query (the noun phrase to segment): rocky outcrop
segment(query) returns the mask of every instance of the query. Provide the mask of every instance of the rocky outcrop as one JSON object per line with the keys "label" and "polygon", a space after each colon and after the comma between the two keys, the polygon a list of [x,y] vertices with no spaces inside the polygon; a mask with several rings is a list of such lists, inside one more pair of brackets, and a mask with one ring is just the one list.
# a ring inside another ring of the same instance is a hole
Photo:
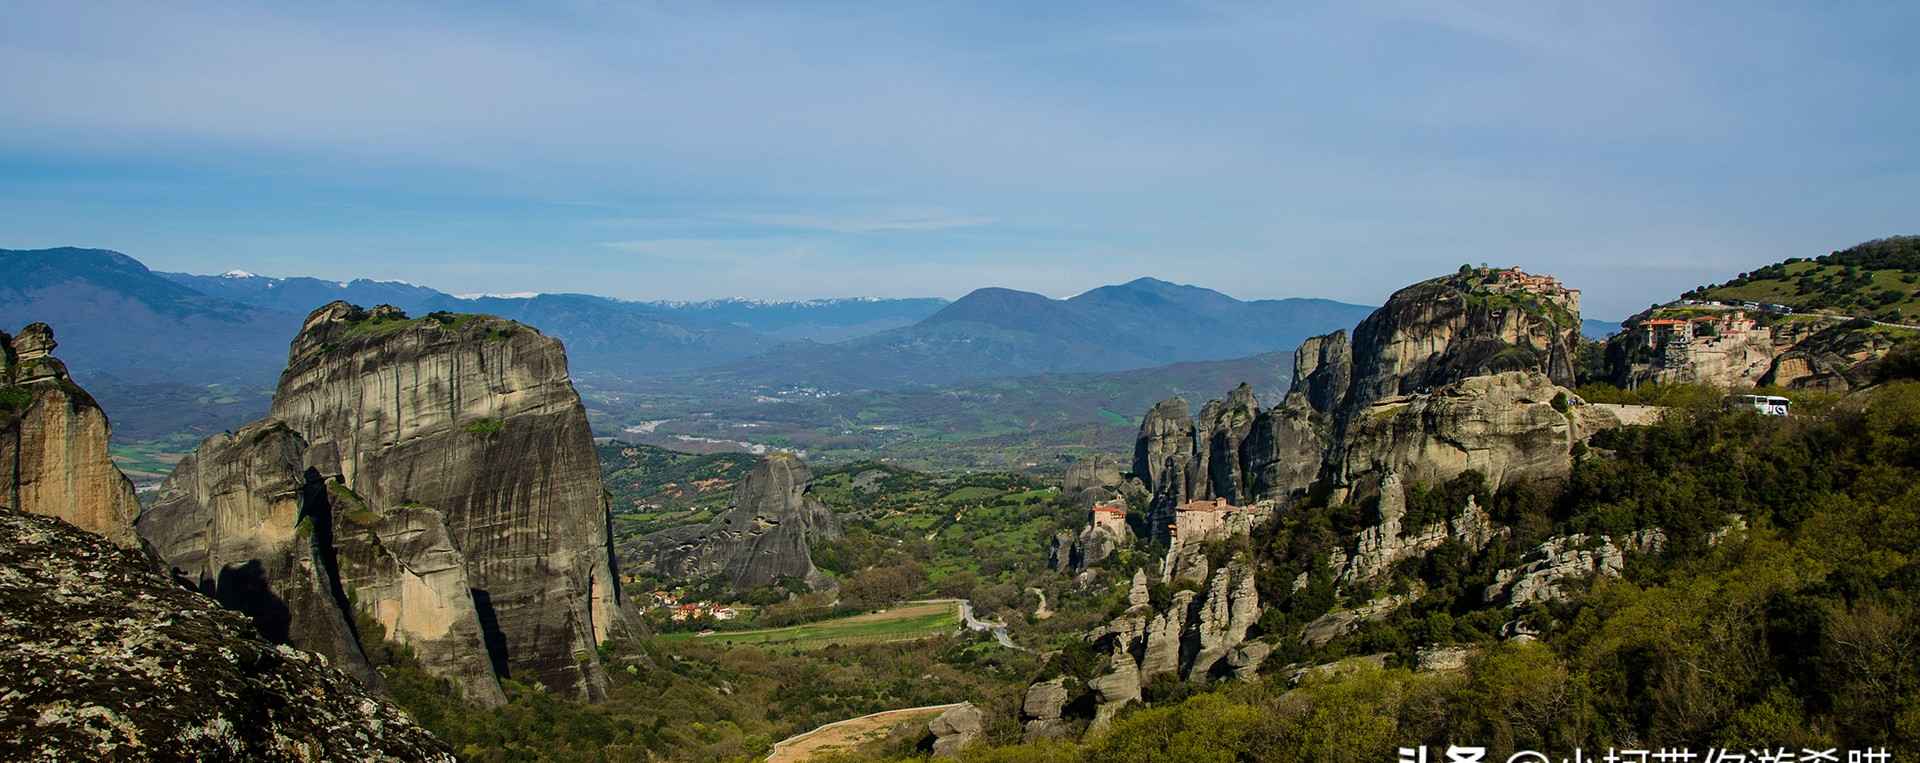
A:
{"label": "rocky outcrop", "polygon": [[1201,590],[1178,589],[1164,609],[1155,611],[1147,600],[1145,574],[1135,576],[1136,596],[1130,595],[1130,610],[1087,636],[1098,648],[1110,655],[1108,671],[1089,683],[1096,706],[1093,726],[1102,726],[1129,702],[1139,701],[1143,687],[1157,675],[1173,675],[1188,681],[1206,681],[1222,675],[1249,675],[1259,664],[1245,653],[1236,667],[1226,659],[1244,643],[1261,610],[1251,561],[1241,555],[1210,575]]}
{"label": "rocky outcrop", "polygon": [[1814,315],[1789,319],[1721,304],[1684,302],[1650,309],[1626,320],[1624,330],[1609,339],[1606,351],[1609,378],[1618,386],[1683,383],[1700,384],[1729,389],[1760,386],[1847,391],[1872,384],[1874,366],[1897,345],[1897,337],[1869,321]]}
{"label": "rocky outcrop", "polygon": [[177,577],[231,609],[251,616],[266,639],[325,655],[333,664],[372,687],[380,682],[362,650],[335,573],[330,539],[332,514],[321,479],[308,473],[303,461],[306,442],[280,422],[263,422],[208,438],[195,452],[182,459],[161,487],[153,505],[140,514],[138,530]]}
{"label": "rocky outcrop", "polygon": [[[236,500],[261,516],[315,518],[321,558],[336,563],[342,590],[396,638],[416,647],[428,668],[460,685],[477,701],[497,701],[496,676],[534,682],[574,697],[596,698],[604,692],[605,674],[595,648],[623,619],[608,530],[608,509],[584,408],[571,384],[561,344],[519,324],[484,316],[435,313],[415,320],[389,305],[367,310],[338,301],[313,312],[294,341],[263,432],[284,430],[303,444],[297,460],[283,455],[294,441],[282,436],[263,477],[242,477],[224,467],[213,475],[178,474],[175,493],[192,497],[157,506],[141,523],[169,564],[197,575],[218,574],[245,553],[260,552],[268,590],[283,598],[307,585],[298,576],[273,579],[274,536],[251,546],[222,545],[246,534],[245,516],[220,508]],[[202,448],[197,470],[244,460],[216,437]],[[306,504],[275,497],[278,483],[291,480],[289,460],[298,468]],[[232,494],[235,478],[261,481],[251,499]]]}
{"label": "rocky outcrop", "polygon": [[1303,643],[1313,646],[1323,645],[1339,637],[1353,632],[1366,623],[1382,620],[1401,607],[1411,603],[1419,597],[1418,593],[1382,596],[1357,607],[1338,609],[1327,613],[1310,622],[1303,630],[1301,639]]}
{"label": "rocky outcrop", "polygon": [[1584,402],[1540,373],[1505,372],[1497,374],[1471,377],[1426,394],[1384,399],[1350,413],[1343,436],[1330,457],[1326,476],[1337,500],[1347,498],[1392,471],[1409,483],[1439,484],[1472,469],[1482,474],[1492,490],[1521,482],[1564,479],[1572,467],[1572,445],[1592,434],[1575,426],[1580,419],[1569,412]]}
{"label": "rocky outcrop", "polygon": [[1380,481],[1377,511],[1378,523],[1359,532],[1352,554],[1337,549],[1329,561],[1338,582],[1344,585],[1371,581],[1386,573],[1398,562],[1424,556],[1452,539],[1471,551],[1478,551],[1495,537],[1507,533],[1506,528],[1496,528],[1489,515],[1477,505],[1477,499],[1470,495],[1465,506],[1453,517],[1407,533],[1402,525],[1406,512],[1405,489],[1395,473],[1389,473]]}
{"label": "rocky outcrop", "polygon": [[984,730],[984,714],[971,703],[962,703],[945,711],[929,722],[928,731],[933,737],[931,747],[932,757],[953,757],[978,742]]}
{"label": "rocky outcrop", "polygon": [[723,575],[737,590],[769,585],[783,578],[803,579],[814,588],[823,588],[831,582],[811,564],[810,544],[839,537],[839,522],[829,509],[809,493],[813,473],[799,457],[786,453],[776,453],[763,460],[736,487],[730,507],[709,524],[673,528],[644,537],[639,542],[647,561],[641,570],[665,578],[693,581]]}
{"label": "rocky outcrop", "polygon": [[293,761],[354,760],[452,761],[450,751],[393,705],[330,666],[325,658],[262,639],[250,619],[178,586],[144,557],[52,519],[0,508],[0,674],[8,677],[0,707],[0,757],[9,760],[238,760]]}
{"label": "rocky outcrop", "polygon": [[1193,451],[1194,431],[1187,401],[1183,398],[1173,397],[1158,403],[1145,414],[1135,444],[1133,471],[1150,492],[1158,492],[1165,481],[1165,472],[1170,458],[1185,464]]}
{"label": "rocky outcrop", "polygon": [[1468,269],[1456,274],[1421,282],[1400,290],[1354,330],[1352,382],[1340,406],[1348,412],[1364,409],[1380,400],[1432,391],[1471,377],[1514,371],[1538,373],[1557,386],[1573,385],[1573,357],[1579,341],[1580,312],[1578,291],[1566,288],[1549,278],[1510,270]]}
{"label": "rocky outcrop", "polygon": [[1666,535],[1658,529],[1647,529],[1625,537],[1623,544],[1617,544],[1613,538],[1575,534],[1550,538],[1529,552],[1523,565],[1498,571],[1492,584],[1485,589],[1482,599],[1489,604],[1505,602],[1507,606],[1517,608],[1533,604],[1565,600],[1571,593],[1570,584],[1598,577],[1619,577],[1625,567],[1625,550],[1637,553],[1657,553],[1665,547]]}
{"label": "rocky outcrop", "polygon": [[107,418],[91,396],[70,380],[65,365],[51,354],[57,345],[50,326],[34,322],[12,337],[0,331],[0,505],[58,518],[126,547],[137,547],[139,542],[132,525],[139,506],[132,485],[113,463],[108,450],[111,429]]}
{"label": "rocky outcrop", "polygon": [[1072,723],[1064,718],[1070,695],[1067,685],[1069,678],[1061,677],[1031,685],[1024,696],[1021,711],[1025,740],[1064,738],[1071,732]]}

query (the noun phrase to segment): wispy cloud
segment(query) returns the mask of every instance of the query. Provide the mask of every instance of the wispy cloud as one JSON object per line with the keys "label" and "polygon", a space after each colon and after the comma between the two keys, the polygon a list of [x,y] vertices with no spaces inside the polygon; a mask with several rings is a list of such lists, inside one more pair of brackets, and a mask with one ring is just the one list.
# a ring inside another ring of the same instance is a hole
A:
{"label": "wispy cloud", "polygon": [[991,217],[946,214],[940,213],[926,214],[851,216],[839,216],[799,213],[743,215],[738,219],[751,225],[857,234],[867,233],[933,231],[981,227],[994,224],[997,220]]}

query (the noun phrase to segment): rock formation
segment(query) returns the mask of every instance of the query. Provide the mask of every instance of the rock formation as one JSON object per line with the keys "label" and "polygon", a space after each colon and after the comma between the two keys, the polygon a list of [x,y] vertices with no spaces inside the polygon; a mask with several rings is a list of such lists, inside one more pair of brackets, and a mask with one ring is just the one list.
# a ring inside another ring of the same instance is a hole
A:
{"label": "rock formation", "polygon": [[1173,593],[1166,609],[1155,611],[1147,600],[1145,573],[1137,573],[1129,610],[1086,637],[1109,656],[1109,670],[1089,683],[1096,709],[1092,725],[1101,727],[1128,703],[1140,700],[1143,687],[1157,675],[1170,674],[1189,681],[1206,681],[1219,675],[1250,676],[1267,650],[1242,651],[1237,665],[1227,659],[1245,640],[1259,616],[1260,606],[1250,559],[1238,556],[1211,575],[1200,590],[1182,589]]}
{"label": "rock formation", "polygon": [[1868,321],[1818,315],[1788,321],[1776,315],[1715,304],[1684,304],[1652,308],[1626,320],[1624,330],[1609,339],[1606,350],[1609,378],[1617,386],[1630,387],[1646,384],[1694,383],[1729,389],[1768,386],[1846,391],[1871,384],[1874,364],[1889,354],[1897,339]]}
{"label": "rock formation", "polygon": [[[539,683],[568,695],[593,698],[604,692],[605,676],[595,648],[623,618],[608,531],[608,507],[583,406],[569,379],[561,344],[519,324],[490,317],[436,313],[414,320],[389,305],[367,310],[337,301],[312,312],[294,341],[268,419],[231,438],[212,437],[139,525],[169,564],[202,579],[257,559],[268,592],[285,600],[318,584],[288,572],[330,566],[346,596],[384,625],[392,637],[415,647],[426,667],[460,685],[476,701],[498,701],[497,676]],[[297,531],[290,547],[282,530],[311,518],[320,544],[306,560]],[[291,633],[310,633],[323,626],[295,611]]]}
{"label": "rock formation", "polygon": [[1359,532],[1352,554],[1336,549],[1329,561],[1337,582],[1343,585],[1369,582],[1388,572],[1394,564],[1406,559],[1422,557],[1452,539],[1473,552],[1482,549],[1494,538],[1508,533],[1508,529],[1496,527],[1488,514],[1478,506],[1476,497],[1470,495],[1465,505],[1458,513],[1444,521],[1433,523],[1408,534],[1402,524],[1406,511],[1404,487],[1395,473],[1390,472],[1380,481],[1377,511],[1378,523]]}
{"label": "rock formation", "polygon": [[1028,740],[1062,738],[1070,733],[1073,724],[1064,717],[1070,694],[1067,686],[1068,678],[1061,677],[1031,685],[1023,698],[1021,713],[1023,721],[1024,737]]}
{"label": "rock formation", "polygon": [[979,740],[984,730],[984,714],[971,703],[962,703],[943,712],[929,722],[928,729],[933,738],[931,752],[933,757],[953,757]]}
{"label": "rock formation", "polygon": [[34,322],[12,337],[0,331],[0,505],[58,518],[129,548],[140,544],[132,526],[139,507],[132,484],[112,462],[108,449],[110,426],[106,416],[90,395],[70,380],[65,365],[50,354],[57,346],[50,326]]}
{"label": "rock formation", "polygon": [[209,438],[192,454],[182,459],[163,484],[153,505],[139,516],[139,531],[177,577],[220,602],[223,606],[249,615],[267,639],[325,655],[333,664],[372,687],[380,682],[356,637],[331,558],[331,515],[321,480],[309,476],[302,460],[307,443],[281,423],[268,421]]}
{"label": "rock formation", "polygon": [[1483,599],[1490,604],[1505,601],[1508,606],[1517,608],[1532,604],[1563,600],[1569,594],[1568,583],[1596,577],[1618,577],[1625,568],[1625,550],[1637,553],[1657,553],[1665,547],[1665,533],[1657,529],[1646,529],[1624,538],[1624,549],[1613,538],[1580,534],[1549,538],[1527,554],[1523,566],[1497,571],[1493,584],[1485,589]]}
{"label": "rock formation", "polygon": [[783,578],[798,578],[819,589],[830,581],[811,564],[810,544],[839,537],[839,522],[826,506],[808,493],[813,473],[799,457],[786,453],[774,453],[763,460],[736,487],[730,507],[708,524],[673,528],[647,536],[639,541],[649,562],[642,570],[662,577],[692,581],[723,574],[737,590],[769,585]]}
{"label": "rock formation", "polygon": [[1062,490],[1065,495],[1075,496],[1092,491],[1102,495],[1120,488],[1124,482],[1121,465],[1111,457],[1101,453],[1090,457],[1077,460],[1067,468],[1062,480]]}
{"label": "rock formation", "polygon": [[1468,269],[1401,289],[1356,328],[1350,345],[1342,332],[1311,339],[1296,350],[1293,385],[1281,406],[1261,411],[1243,387],[1203,408],[1198,424],[1185,420],[1183,400],[1164,401],[1146,416],[1136,443],[1136,474],[1143,474],[1154,496],[1148,521],[1160,541],[1178,506],[1186,501],[1219,497],[1241,504],[1270,499],[1288,505],[1318,488],[1337,502],[1351,499],[1389,470],[1412,482],[1441,482],[1472,468],[1482,471],[1496,490],[1512,482],[1563,477],[1570,467],[1572,443],[1618,421],[1602,413],[1575,411],[1585,405],[1569,388],[1579,323],[1579,293],[1550,278],[1510,270]]}
{"label": "rock formation", "polygon": [[4,701],[0,701],[0,758],[11,760],[244,760],[281,761],[360,760],[453,761],[451,752],[399,709],[329,666],[327,659],[263,639],[248,619],[177,585],[142,556],[51,519],[0,508],[0,674],[7,677]]}

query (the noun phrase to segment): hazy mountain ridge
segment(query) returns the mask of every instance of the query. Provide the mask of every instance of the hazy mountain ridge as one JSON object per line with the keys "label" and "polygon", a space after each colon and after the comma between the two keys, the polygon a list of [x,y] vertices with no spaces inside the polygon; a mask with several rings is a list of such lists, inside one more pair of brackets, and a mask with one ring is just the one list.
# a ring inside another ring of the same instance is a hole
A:
{"label": "hazy mountain ridge", "polygon": [[1318,299],[1239,300],[1213,290],[1145,278],[1123,284],[1101,287],[1065,300],[999,287],[976,289],[918,324],[832,345],[788,345],[718,370],[737,379],[852,389],[937,385],[991,378],[1073,372],[1101,373],[1196,361],[1223,360],[1291,349],[1310,336],[1353,326],[1370,311],[1368,307]]}

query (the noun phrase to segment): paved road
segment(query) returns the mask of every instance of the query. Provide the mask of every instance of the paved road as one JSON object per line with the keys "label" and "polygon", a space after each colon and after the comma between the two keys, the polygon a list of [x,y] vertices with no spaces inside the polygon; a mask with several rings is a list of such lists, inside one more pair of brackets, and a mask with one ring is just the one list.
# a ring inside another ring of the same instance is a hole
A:
{"label": "paved road", "polygon": [[1019,651],[1028,651],[1013,642],[1007,634],[1005,624],[993,621],[982,620],[975,617],[971,603],[963,600],[960,604],[960,611],[966,628],[975,632],[990,631],[996,641],[1003,647]]}

